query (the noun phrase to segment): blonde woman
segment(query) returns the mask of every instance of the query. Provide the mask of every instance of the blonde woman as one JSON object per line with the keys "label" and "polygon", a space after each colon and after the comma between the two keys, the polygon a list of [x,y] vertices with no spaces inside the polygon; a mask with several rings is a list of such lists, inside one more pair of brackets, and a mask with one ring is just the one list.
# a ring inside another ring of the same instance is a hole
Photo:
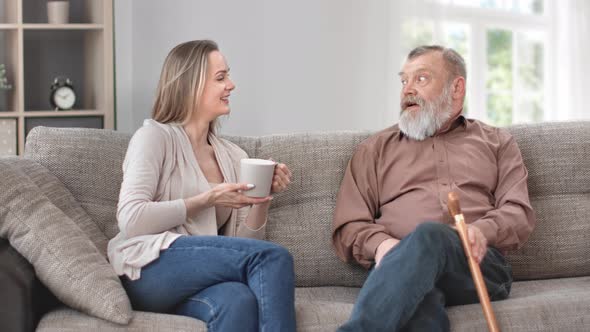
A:
{"label": "blonde woman", "polygon": [[[293,260],[288,251],[279,245],[264,241],[267,215],[272,196],[252,199],[241,192],[251,189],[252,185],[237,182],[237,171],[240,159],[247,157],[246,153],[236,145],[217,136],[215,131],[217,117],[230,113],[229,98],[234,87],[225,59],[214,42],[205,39],[181,44],[171,50],[163,65],[153,112],[153,119],[147,120],[131,139],[123,166],[123,177],[117,214],[120,233],[110,241],[108,250],[110,262],[120,276],[135,310],[172,313],[189,316],[205,321],[210,331],[295,331]],[[277,164],[271,191],[275,193],[285,190],[290,183],[291,173],[285,164]]]}

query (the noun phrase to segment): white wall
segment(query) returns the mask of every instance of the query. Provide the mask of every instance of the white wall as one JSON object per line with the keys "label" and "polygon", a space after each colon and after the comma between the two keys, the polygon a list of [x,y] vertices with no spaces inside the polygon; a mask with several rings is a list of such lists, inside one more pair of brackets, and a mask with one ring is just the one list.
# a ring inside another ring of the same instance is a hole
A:
{"label": "white wall", "polygon": [[232,77],[237,86],[231,98],[232,112],[229,118],[223,122],[222,132],[240,135],[256,135],[307,131],[381,129],[393,124],[399,111],[397,74],[400,61],[394,48],[396,36],[392,36],[390,22],[395,16],[388,0],[265,0],[218,0],[214,1],[176,0],[172,1],[150,0],[115,0],[115,27],[117,118],[119,130],[132,132],[140,126],[143,119],[149,116],[162,63],[169,50],[178,43],[189,40],[209,38],[218,42],[230,65]]}

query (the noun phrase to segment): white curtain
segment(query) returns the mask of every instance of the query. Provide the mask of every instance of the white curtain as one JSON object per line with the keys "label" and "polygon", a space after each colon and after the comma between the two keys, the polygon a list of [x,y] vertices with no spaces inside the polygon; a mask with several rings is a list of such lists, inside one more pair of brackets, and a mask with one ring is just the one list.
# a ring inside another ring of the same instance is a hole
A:
{"label": "white curtain", "polygon": [[554,107],[557,107],[557,120],[590,119],[590,105],[588,101],[590,87],[590,0],[568,0],[555,2],[555,22],[554,29],[555,61],[553,61],[553,71],[555,75],[555,84]]}

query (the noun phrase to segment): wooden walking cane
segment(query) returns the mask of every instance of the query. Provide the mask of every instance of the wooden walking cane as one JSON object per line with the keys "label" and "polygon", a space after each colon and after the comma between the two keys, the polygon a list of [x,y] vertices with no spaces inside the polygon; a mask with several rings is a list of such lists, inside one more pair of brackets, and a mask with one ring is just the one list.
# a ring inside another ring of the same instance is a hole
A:
{"label": "wooden walking cane", "polygon": [[484,315],[486,319],[489,331],[494,332],[498,332],[500,331],[491,305],[486,286],[483,279],[479,264],[476,262],[471,253],[471,247],[468,239],[467,230],[467,226],[465,222],[464,217],[461,212],[458,196],[455,192],[450,192],[448,195],[448,208],[450,215],[455,219],[455,225],[461,239],[468,262],[471,273],[483,311]]}

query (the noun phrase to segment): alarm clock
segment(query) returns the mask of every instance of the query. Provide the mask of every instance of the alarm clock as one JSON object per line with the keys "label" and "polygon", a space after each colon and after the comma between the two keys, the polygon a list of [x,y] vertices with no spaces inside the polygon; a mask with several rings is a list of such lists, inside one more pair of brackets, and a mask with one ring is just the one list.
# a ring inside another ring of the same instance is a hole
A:
{"label": "alarm clock", "polygon": [[76,94],[72,82],[69,78],[59,76],[55,78],[53,83],[50,88],[50,103],[52,107],[56,110],[67,110],[72,109],[75,103],[76,99]]}

